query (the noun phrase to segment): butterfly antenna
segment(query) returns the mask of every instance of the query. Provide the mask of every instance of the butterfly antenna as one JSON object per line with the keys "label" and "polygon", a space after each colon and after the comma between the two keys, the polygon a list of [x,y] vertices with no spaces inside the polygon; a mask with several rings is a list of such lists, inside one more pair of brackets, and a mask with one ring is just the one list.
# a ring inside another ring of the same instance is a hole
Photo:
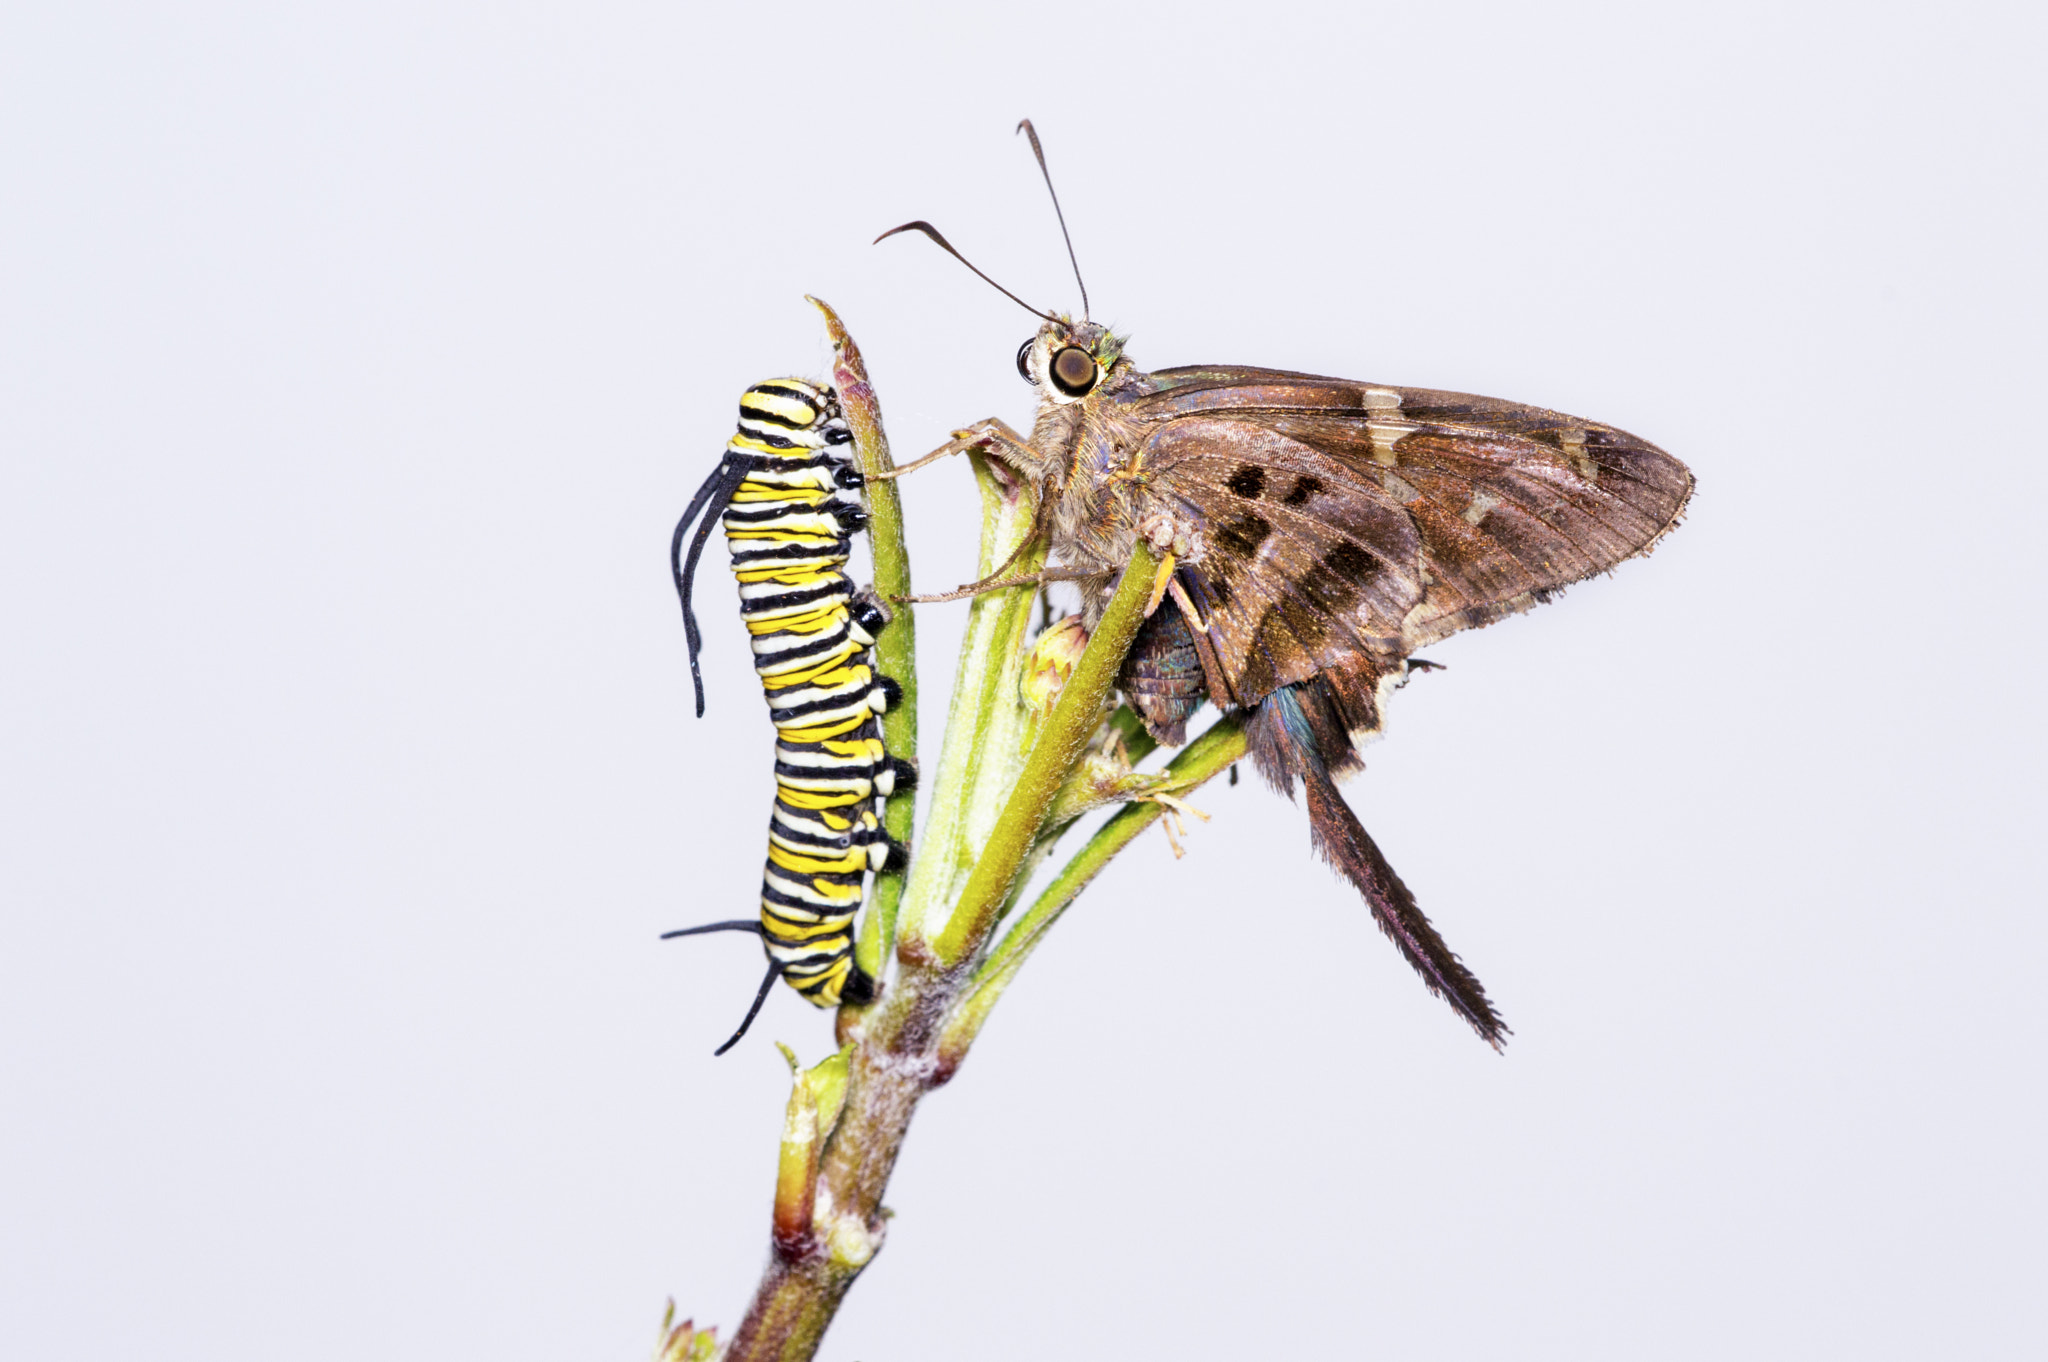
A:
{"label": "butterfly antenna", "polygon": [[1026,118],[1020,121],[1017,129],[1027,136],[1048,188],[1080,291],[1083,303],[1084,321],[1089,319],[1090,312],[1087,294],[1062,211],[1053,186],[1040,141],[1030,120]]}
{"label": "butterfly antenna", "polygon": [[894,235],[908,231],[917,231],[923,233],[982,279],[1007,297],[1035,315],[1050,321],[1058,320],[1050,313],[1034,308],[1016,295],[1003,287],[970,262],[933,227],[927,222],[920,220],[900,225],[883,233],[875,239],[875,244]]}

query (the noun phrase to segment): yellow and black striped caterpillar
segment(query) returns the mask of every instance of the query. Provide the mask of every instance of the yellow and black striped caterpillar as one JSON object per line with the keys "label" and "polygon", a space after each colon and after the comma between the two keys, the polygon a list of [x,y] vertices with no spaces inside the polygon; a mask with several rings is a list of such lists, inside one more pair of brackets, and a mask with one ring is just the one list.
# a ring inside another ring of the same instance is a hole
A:
{"label": "yellow and black striped caterpillar", "polygon": [[[875,982],[853,959],[854,919],[864,900],[866,872],[899,863],[904,851],[880,826],[882,799],[911,783],[910,765],[885,753],[877,717],[901,696],[896,683],[875,673],[869,649],[888,617],[872,598],[856,590],[844,571],[852,535],[867,523],[861,504],[839,494],[863,483],[847,447],[852,439],[832,390],[795,378],[756,383],[741,396],[738,430],[676,527],[670,552],[685,623],[698,716],[705,712],[699,660],[701,638],[690,601],[696,566],[714,520],[724,523],[754,657],[777,732],[776,787],[759,920],[724,921],[666,933],[664,939],[728,929],[759,933],[770,963],[741,1027],[716,1053],[723,1054],[746,1033],[778,976],[820,1008],[870,1000]],[[683,538],[694,520],[699,524],[685,554]]]}

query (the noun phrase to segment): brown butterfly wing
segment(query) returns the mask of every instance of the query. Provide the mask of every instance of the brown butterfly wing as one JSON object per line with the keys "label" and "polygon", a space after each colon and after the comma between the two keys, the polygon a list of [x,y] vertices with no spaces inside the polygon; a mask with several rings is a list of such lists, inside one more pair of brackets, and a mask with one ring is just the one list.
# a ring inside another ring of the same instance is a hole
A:
{"label": "brown butterfly wing", "polygon": [[1279,687],[1364,656],[1394,665],[1402,654],[1401,624],[1423,600],[1422,543],[1412,519],[1369,475],[1266,425],[1208,417],[1184,417],[1165,423],[1143,446],[1142,461],[1156,491],[1168,491],[1207,531],[1207,553],[1186,572],[1196,582],[1195,603],[1206,617],[1206,637],[1238,703],[1250,705]]}
{"label": "brown butterfly wing", "polygon": [[[1685,466],[1654,446],[1614,428],[1542,409],[1462,394],[1381,386],[1270,370],[1199,366],[1150,374],[1151,391],[1119,403],[1120,414],[1157,425],[1144,444],[1146,471],[1212,530],[1212,555],[1200,566],[1222,608],[1211,639],[1244,704],[1363,651],[1396,658],[1458,630],[1492,622],[1648,548],[1677,521],[1693,485]],[[1345,544],[1366,550],[1365,580],[1343,579],[1339,565],[1361,566]],[[1325,484],[1290,505],[1304,475]],[[1333,574],[1357,588],[1354,600],[1328,585]],[[1260,543],[1248,544],[1260,522],[1270,527]]]}

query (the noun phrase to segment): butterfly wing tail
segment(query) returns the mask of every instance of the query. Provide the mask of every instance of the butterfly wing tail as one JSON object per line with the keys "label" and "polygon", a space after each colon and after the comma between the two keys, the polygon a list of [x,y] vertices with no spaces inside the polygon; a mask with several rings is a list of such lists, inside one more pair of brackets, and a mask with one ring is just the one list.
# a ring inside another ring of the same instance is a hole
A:
{"label": "butterfly wing tail", "polygon": [[1420,910],[1413,897],[1327,776],[1308,776],[1304,781],[1312,834],[1318,852],[1358,888],[1379,926],[1394,942],[1431,991],[1444,998],[1490,1046],[1500,1050],[1508,1031],[1476,977],[1467,969]]}
{"label": "butterfly wing tail", "polygon": [[[1414,898],[1341,795],[1330,772],[1357,761],[1347,736],[1330,711],[1329,698],[1313,681],[1302,687],[1285,687],[1265,699],[1251,717],[1250,750],[1256,765],[1273,784],[1291,796],[1294,778],[1302,780],[1315,850],[1359,890],[1381,930],[1389,936],[1432,993],[1444,998],[1488,1044],[1499,1050],[1510,1031],[1496,1012],[1479,980],[1467,969],[1420,910]],[[1334,749],[1342,755],[1336,762],[1325,755]]]}

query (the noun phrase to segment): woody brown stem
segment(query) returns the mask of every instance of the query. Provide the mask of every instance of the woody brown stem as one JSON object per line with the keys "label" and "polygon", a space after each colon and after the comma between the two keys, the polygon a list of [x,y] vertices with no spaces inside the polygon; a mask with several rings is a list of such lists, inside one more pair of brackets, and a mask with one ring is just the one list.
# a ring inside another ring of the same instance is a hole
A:
{"label": "woody brown stem", "polygon": [[926,1056],[935,1043],[934,1008],[951,990],[929,975],[904,981],[877,1007],[863,1038],[850,1052],[845,1104],[809,1187],[813,1218],[810,1235],[786,1243],[778,1223],[775,1250],[752,1304],[725,1355],[726,1362],[800,1362],[813,1356],[848,1289],[881,1246],[886,1223],[880,1202],[917,1104],[932,1085],[933,1065]]}

